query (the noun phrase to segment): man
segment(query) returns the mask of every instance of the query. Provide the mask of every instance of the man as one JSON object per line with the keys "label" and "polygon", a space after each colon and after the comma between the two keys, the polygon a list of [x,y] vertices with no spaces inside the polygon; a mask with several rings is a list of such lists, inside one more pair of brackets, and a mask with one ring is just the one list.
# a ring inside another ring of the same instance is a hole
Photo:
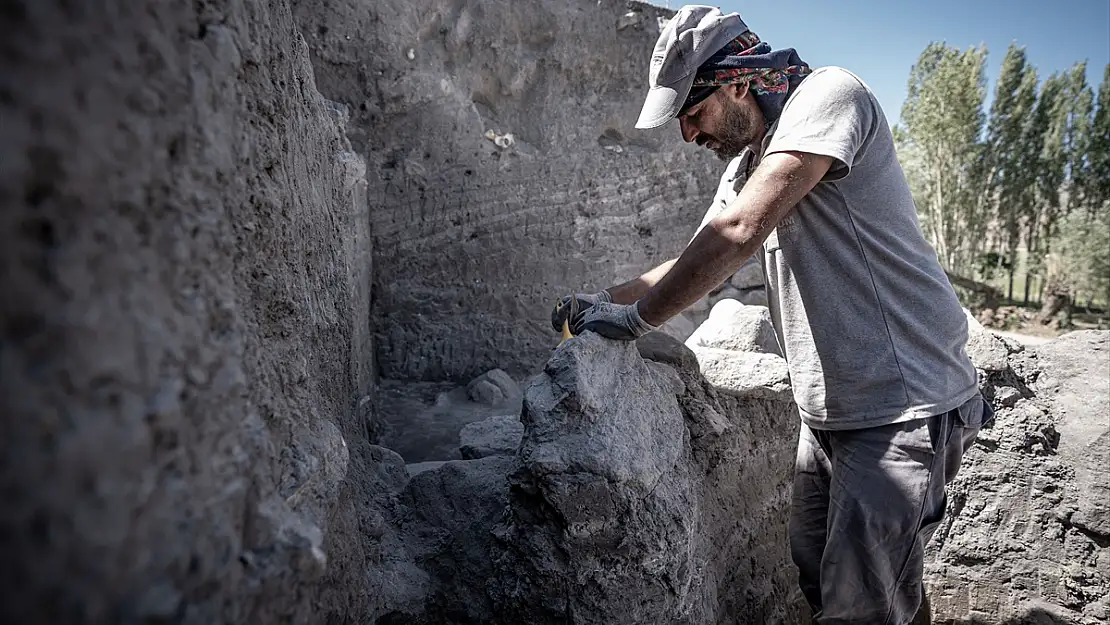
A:
{"label": "man", "polygon": [[792,49],[772,51],[735,15],[704,6],[686,6],[665,26],[651,57],[648,94],[637,127],[653,129],[676,117],[684,140],[709,148],[723,158],[738,157],[744,185],[735,200],[706,222],[681,255],[636,279],[595,294],[577,294],[577,306],[558,306],[551,317],[557,328],[573,309],[571,328],[575,334],[588,330],[616,340],[635,340],[688,307],[730,276],[761,247],[774,327],[789,365],[794,396],[802,417],[789,530],[792,556],[799,569],[800,586],[819,624],[908,624],[923,603],[923,548],[945,512],[945,488],[989,411],[978,391],[976,373],[965,352],[967,326],[964,313],[932,249],[921,234],[910,190],[897,160],[891,132],[874,94],[856,76],[841,68],[810,69]]}

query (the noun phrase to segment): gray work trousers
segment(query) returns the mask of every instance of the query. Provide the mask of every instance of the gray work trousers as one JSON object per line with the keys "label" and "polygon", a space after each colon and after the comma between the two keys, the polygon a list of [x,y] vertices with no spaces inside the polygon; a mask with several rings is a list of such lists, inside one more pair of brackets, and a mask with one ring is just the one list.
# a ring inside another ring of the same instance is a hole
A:
{"label": "gray work trousers", "polygon": [[946,503],[945,486],[955,477],[965,450],[971,446],[981,425],[994,414],[979,394],[955,410],[936,416],[872,428],[840,431],[816,430],[802,424],[797,456],[789,530],[792,557],[799,570],[800,586],[818,625],[906,625],[912,621],[923,600],[924,548],[943,517]]}

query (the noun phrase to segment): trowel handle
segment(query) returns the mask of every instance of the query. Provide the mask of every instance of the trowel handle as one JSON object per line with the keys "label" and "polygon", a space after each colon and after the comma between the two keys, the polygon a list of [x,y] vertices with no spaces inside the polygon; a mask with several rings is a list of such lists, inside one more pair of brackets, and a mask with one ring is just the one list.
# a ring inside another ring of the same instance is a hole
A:
{"label": "trowel handle", "polygon": [[560,345],[566,341],[574,336],[571,332],[569,326],[569,320],[564,320],[562,331],[562,339]]}

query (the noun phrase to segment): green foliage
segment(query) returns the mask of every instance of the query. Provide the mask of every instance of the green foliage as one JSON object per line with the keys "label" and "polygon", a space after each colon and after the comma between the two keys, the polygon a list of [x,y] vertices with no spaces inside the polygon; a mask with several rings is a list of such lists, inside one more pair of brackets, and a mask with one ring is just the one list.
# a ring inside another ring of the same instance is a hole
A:
{"label": "green foliage", "polygon": [[1063,283],[1074,298],[1090,297],[1105,302],[1110,301],[1110,210],[1103,209],[1096,214],[1087,214],[1079,211],[1068,214],[1061,221],[1052,239],[1051,251],[1046,257],[1046,264],[1053,280]]}
{"label": "green foliage", "polygon": [[903,128],[899,136],[899,150],[915,162],[906,169],[924,227],[945,266],[958,268],[973,263],[989,218],[981,209],[980,202],[983,151],[979,141],[985,119],[982,109],[985,92],[985,49],[973,48],[963,52],[940,43],[933,43],[926,48],[911,71],[908,96],[902,111]]}
{"label": "green foliage", "polygon": [[[991,110],[987,143],[991,155],[990,166],[984,179],[984,189],[993,204],[990,210],[998,231],[998,247],[996,255],[1005,267],[1012,297],[1013,278],[1020,239],[1020,223],[1031,211],[1034,200],[1033,191],[1039,164],[1039,155],[1034,151],[1024,150],[1022,146],[1039,143],[1041,139],[1036,135],[1042,126],[1031,122],[1036,101],[1037,74],[1035,68],[1026,64],[1024,49],[1012,43],[1003,62]],[[982,271],[981,277],[988,279],[993,277]]]}
{"label": "green foliage", "polygon": [[954,273],[981,280],[1005,276],[1012,299],[1017,267],[1025,268],[1018,283],[1025,285],[1027,299],[1031,282],[1110,300],[1110,64],[1106,68],[1096,94],[1086,82],[1086,63],[1078,63],[1066,72],[1052,75],[1038,85],[1037,69],[1028,63],[1024,48],[1012,43],[1004,57],[988,116],[983,113],[986,49],[977,48],[961,51],[936,42],[927,46],[912,69],[900,127],[894,130],[899,157],[911,185],[922,225],[945,267]]}
{"label": "green foliage", "polygon": [[1073,69],[1070,77],[1071,107],[1065,138],[1068,186],[1066,190],[1067,202],[1064,212],[1069,213],[1084,206],[1088,200],[1091,184],[1089,159],[1091,146],[1094,104],[1094,96],[1086,81],[1086,63],[1079,63]]}
{"label": "green foliage", "polygon": [[1094,113],[1087,142],[1087,176],[1084,186],[1084,203],[1089,212],[1094,212],[1105,207],[1110,200],[1110,63],[1105,68],[1097,97],[1097,108]]}

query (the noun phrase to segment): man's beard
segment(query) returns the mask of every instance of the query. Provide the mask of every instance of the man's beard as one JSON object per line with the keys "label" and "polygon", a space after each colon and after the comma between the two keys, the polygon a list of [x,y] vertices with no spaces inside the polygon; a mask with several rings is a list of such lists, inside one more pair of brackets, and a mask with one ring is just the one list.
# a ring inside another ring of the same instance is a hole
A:
{"label": "man's beard", "polygon": [[755,140],[755,125],[750,114],[738,103],[726,99],[723,117],[723,122],[719,134],[715,137],[718,147],[712,151],[722,160],[727,161],[737,156]]}

